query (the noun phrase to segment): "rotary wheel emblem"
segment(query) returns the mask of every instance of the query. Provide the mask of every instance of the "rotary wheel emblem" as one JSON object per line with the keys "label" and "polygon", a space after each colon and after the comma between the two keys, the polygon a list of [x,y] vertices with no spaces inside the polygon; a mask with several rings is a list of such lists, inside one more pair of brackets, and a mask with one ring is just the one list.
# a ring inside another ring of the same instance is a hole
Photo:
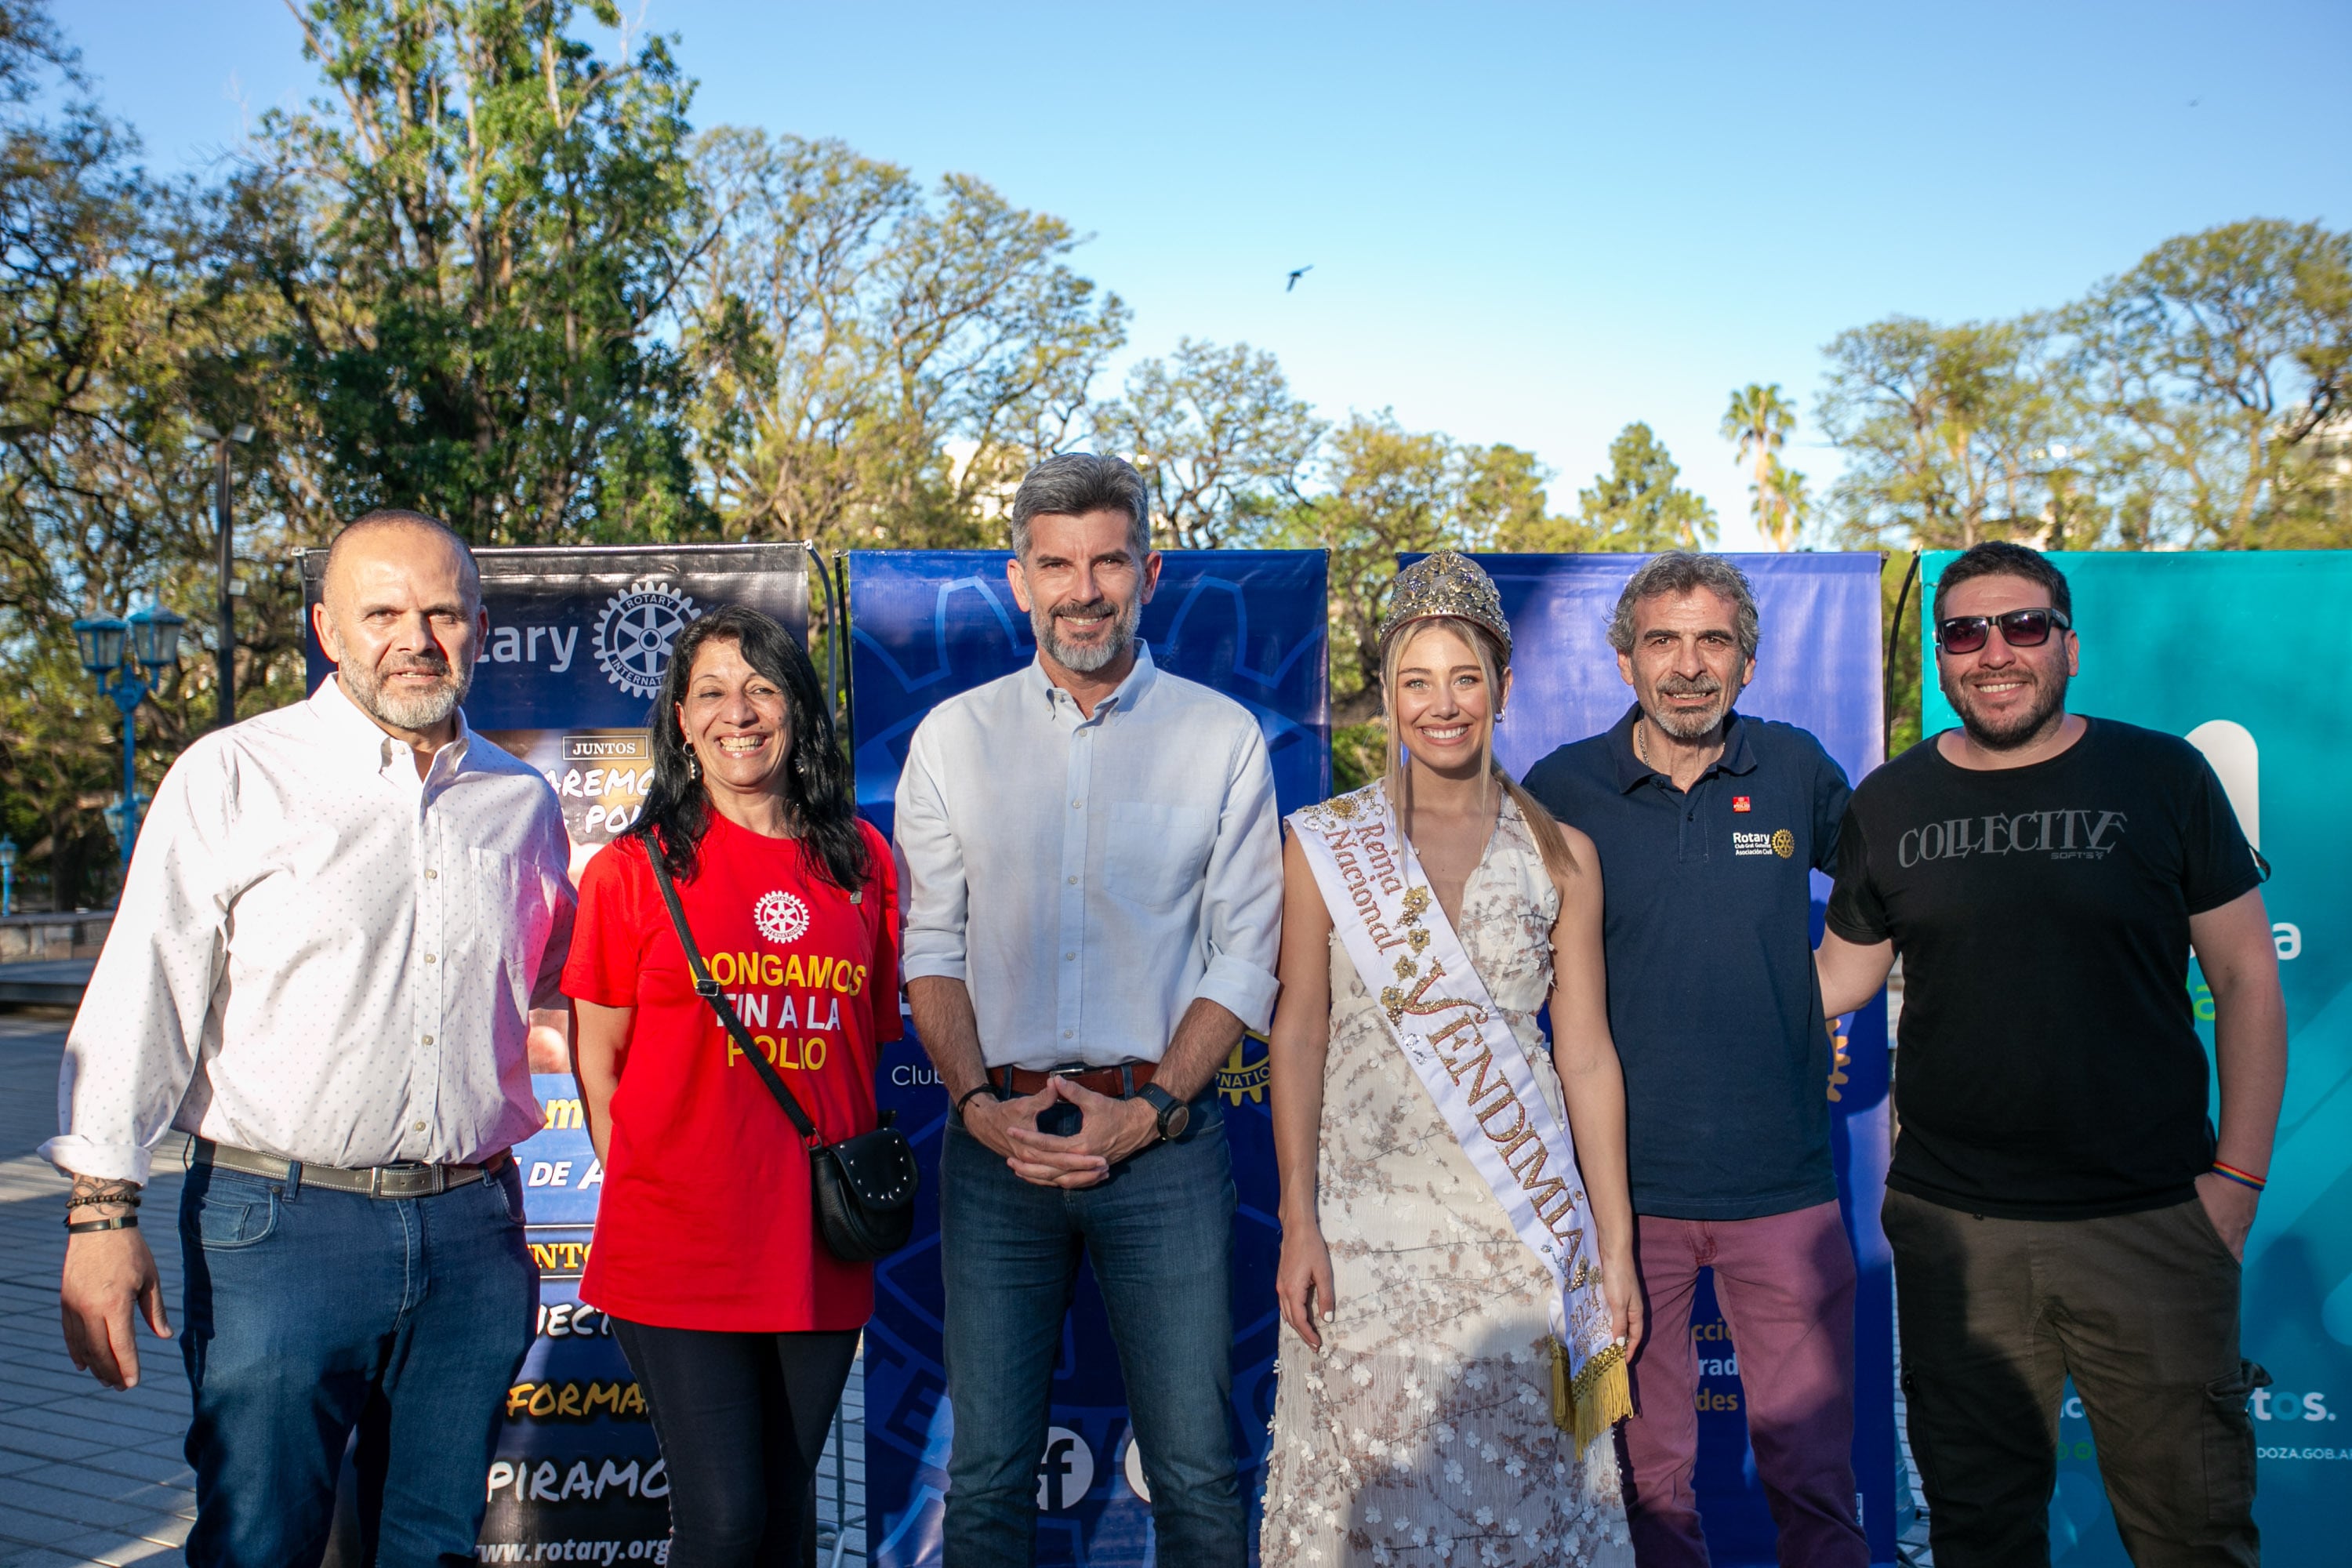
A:
{"label": "rotary wheel emblem", "polygon": [[775,890],[762,895],[755,903],[753,916],[755,925],[762,936],[780,945],[789,944],[804,935],[810,924],[809,913],[803,901],[789,892]]}
{"label": "rotary wheel emblem", "polygon": [[593,641],[598,662],[612,683],[635,697],[651,698],[658,690],[677,635],[701,614],[689,596],[677,593],[667,580],[648,576],[613,597],[598,617]]}

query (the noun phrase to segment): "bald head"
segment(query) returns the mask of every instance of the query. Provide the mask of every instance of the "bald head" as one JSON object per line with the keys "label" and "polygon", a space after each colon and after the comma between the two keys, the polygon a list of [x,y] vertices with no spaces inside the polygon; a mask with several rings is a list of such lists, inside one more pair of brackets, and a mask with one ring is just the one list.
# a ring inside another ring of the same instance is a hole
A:
{"label": "bald head", "polygon": [[455,711],[470,684],[474,663],[487,632],[477,565],[463,541],[438,521],[416,512],[387,510],[368,513],[344,528],[331,543],[314,625],[321,647],[338,667],[338,680],[347,697],[388,731],[423,749],[444,743],[455,733]]}
{"label": "bald head", "polygon": [[331,542],[321,591],[329,595],[334,593],[339,566],[347,563],[355,549],[373,555],[366,546],[396,552],[444,550],[456,556],[470,603],[478,605],[480,589],[479,571],[467,544],[444,522],[426,514],[404,509],[375,509],[344,525]]}

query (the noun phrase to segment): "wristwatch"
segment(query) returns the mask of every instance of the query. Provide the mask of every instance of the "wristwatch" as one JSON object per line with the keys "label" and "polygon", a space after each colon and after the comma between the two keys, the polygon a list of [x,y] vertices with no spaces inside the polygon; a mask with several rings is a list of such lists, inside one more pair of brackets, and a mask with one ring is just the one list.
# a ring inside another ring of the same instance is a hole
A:
{"label": "wristwatch", "polygon": [[1154,1108],[1157,1114],[1158,1137],[1163,1142],[1176,1140],[1181,1136],[1189,1124],[1190,1106],[1156,1084],[1147,1084],[1136,1091],[1136,1096]]}

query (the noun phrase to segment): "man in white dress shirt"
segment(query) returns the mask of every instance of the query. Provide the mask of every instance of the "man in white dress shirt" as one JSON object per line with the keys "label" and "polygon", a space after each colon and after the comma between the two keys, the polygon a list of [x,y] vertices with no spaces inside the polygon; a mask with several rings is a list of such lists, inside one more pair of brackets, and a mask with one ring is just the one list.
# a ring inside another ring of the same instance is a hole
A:
{"label": "man in white dress shirt", "polygon": [[943,1544],[950,1568],[1007,1568],[1034,1562],[1040,1458],[1048,1434],[1049,1384],[1081,1255],[1089,1256],[1108,1311],[1151,1500],[1160,1563],[1216,1568],[1244,1562],[1244,1515],[1229,1432],[1232,1176],[1213,1076],[1246,1028],[1265,1028],[1275,1000],[1282,872],[1275,790],[1260,726],[1232,700],[1157,669],[1134,631],[1159,574],[1142,479],[1118,459],[1066,453],[1032,469],[1013,501],[1010,584],[1038,639],[1034,664],[942,703],[916,730],[896,797],[896,835],[905,900],[903,965],[917,1027],[955,1108],[941,1153],[940,1213],[947,1372],[955,1416]]}
{"label": "man in white dress shirt", "polygon": [[192,1565],[315,1563],[331,1524],[336,1474],[351,1431],[373,1405],[365,1524],[383,1567],[471,1561],[500,1403],[531,1337],[537,1274],[523,1239],[520,1183],[507,1150],[541,1125],[525,1058],[530,1009],[555,1005],[573,905],[561,807],[542,777],[469,730],[459,709],[488,626],[471,553],[442,523],[415,513],[383,510],[356,520],[333,542],[314,626],[338,673],[307,700],[198,739],[163,778],[134,855],[114,925],[65,1047],[58,1134],[41,1152],[74,1179],[60,1302],[68,1352],[109,1387],[139,1381],[133,1305],[159,1336],[171,1333],[135,1205],[156,1143],[175,1127],[194,1141],[178,1219],[186,1277],[181,1345],[194,1399],[186,1454],[196,1474],[198,1517],[184,1548]]}

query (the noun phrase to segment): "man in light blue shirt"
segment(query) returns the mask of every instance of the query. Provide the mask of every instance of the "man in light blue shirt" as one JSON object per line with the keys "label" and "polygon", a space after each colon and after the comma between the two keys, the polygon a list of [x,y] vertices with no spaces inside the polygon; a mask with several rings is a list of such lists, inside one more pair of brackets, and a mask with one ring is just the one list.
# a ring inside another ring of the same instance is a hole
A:
{"label": "man in light blue shirt", "polygon": [[896,843],[902,868],[904,971],[918,1031],[955,1107],[940,1161],[946,1368],[955,1415],[943,1547],[953,1568],[1033,1563],[1039,1455],[1046,1444],[1049,1382],[1081,1256],[1090,1256],[1110,1319],[1151,1499],[1160,1562],[1212,1567],[1245,1561],[1244,1516],[1228,1432],[1231,1237],[1234,1196],[1213,1074],[1248,1028],[1264,1029],[1274,1005],[1282,874],[1275,791],[1263,735],[1246,709],[1210,689],[1158,670],[1134,631],[1159,577],[1143,480],[1118,458],[1066,453],[1032,469],[1013,500],[1011,587],[1037,635],[1035,663],[941,704],[917,729],[897,793]]}

